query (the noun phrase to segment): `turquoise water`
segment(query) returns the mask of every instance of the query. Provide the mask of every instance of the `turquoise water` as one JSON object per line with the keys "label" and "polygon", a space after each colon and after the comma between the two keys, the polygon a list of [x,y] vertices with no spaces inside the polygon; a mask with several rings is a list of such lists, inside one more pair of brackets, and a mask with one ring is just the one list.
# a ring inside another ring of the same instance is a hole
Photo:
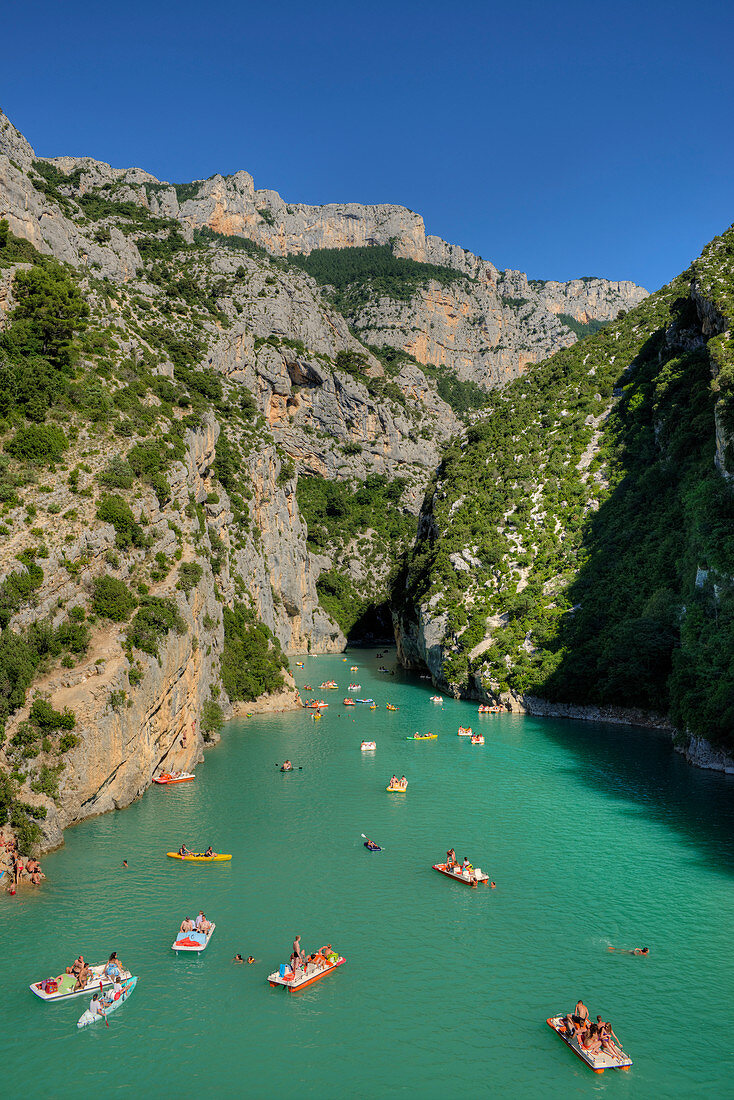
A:
{"label": "turquoise water", "polygon": [[[302,712],[232,722],[187,787],[152,789],[134,806],[67,831],[65,848],[42,861],[48,877],[40,891],[0,897],[0,1019],[4,1020],[2,1084],[10,1095],[67,1097],[94,1090],[170,1098],[205,1093],[224,1097],[573,1096],[678,1097],[733,1095],[734,1045],[726,1033],[720,1048],[701,1042],[729,1017],[734,981],[731,945],[734,857],[734,784],[722,776],[690,770],[654,733],[626,728],[504,716],[477,717],[475,705],[447,700],[442,710],[429,701],[430,685],[406,674],[380,675],[380,663],[395,669],[394,652],[354,651],[347,656],[304,658],[299,684],[333,678],[340,684],[321,723]],[[136,992],[105,1027],[75,1029],[87,999],[44,1005],[27,990],[31,981],[57,972],[80,952],[99,962],[114,949],[141,979]],[[612,1023],[635,1064],[629,1073],[592,1074],[545,1025],[545,1018],[580,998]],[[345,966],[296,996],[268,986],[265,976],[288,957],[295,932],[308,950],[328,940],[348,959]],[[202,908],[218,926],[202,957],[176,957],[170,949],[180,919]],[[469,889],[430,870],[450,845],[492,874],[498,889]],[[233,852],[232,863],[207,866],[175,863],[163,854],[182,843]],[[355,663],[362,696],[374,696],[381,710],[341,706]],[[609,944],[652,948],[647,960],[608,953]],[[472,746],[455,731],[468,723],[486,733],[486,746]],[[410,780],[406,796],[384,792],[394,770]],[[437,742],[409,743],[404,738],[418,729],[440,733]],[[364,851],[361,832],[385,846],[377,855]],[[303,769],[283,776],[275,765],[287,757]],[[254,966],[233,966],[234,952],[256,956]],[[362,737],[378,741],[375,754],[360,753]]]}

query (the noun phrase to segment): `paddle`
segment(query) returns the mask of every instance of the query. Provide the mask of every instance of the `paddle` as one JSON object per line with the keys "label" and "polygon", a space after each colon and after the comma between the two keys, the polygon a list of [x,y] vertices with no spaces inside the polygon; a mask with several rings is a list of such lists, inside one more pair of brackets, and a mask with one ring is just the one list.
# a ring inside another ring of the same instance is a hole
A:
{"label": "paddle", "polygon": [[[109,1023],[108,1021],[107,1014],[102,1007],[102,1014],[105,1020],[106,1026],[109,1027]],[[104,996],[103,989],[103,984],[100,979],[100,993],[102,997]]]}

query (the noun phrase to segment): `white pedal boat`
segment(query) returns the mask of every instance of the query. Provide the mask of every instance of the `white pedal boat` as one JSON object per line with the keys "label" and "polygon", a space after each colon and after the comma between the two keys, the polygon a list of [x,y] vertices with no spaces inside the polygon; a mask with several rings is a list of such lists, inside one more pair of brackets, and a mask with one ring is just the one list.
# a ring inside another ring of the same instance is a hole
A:
{"label": "white pedal boat", "polygon": [[178,932],[176,939],[172,945],[172,949],[177,953],[181,951],[192,952],[203,952],[206,948],[216,927],[216,923],[212,923],[211,927],[208,933],[206,934],[195,931],[189,932]]}
{"label": "white pedal boat", "polygon": [[[59,984],[56,992],[48,993],[41,987],[41,982],[37,982],[30,985],[30,990],[41,999],[48,1002],[65,1000],[99,991],[101,982],[103,988],[113,985],[113,979],[103,975],[107,963],[104,963],[91,967],[92,976],[83,988],[73,991],[76,980],[75,976],[65,974]],[[120,975],[121,981],[129,980],[132,976],[128,970],[123,970]]]}
{"label": "white pedal boat", "polygon": [[481,871],[481,868],[477,867],[470,872],[463,872],[459,869],[455,870],[448,870],[446,863],[442,863],[433,865],[433,869],[447,876],[465,884],[476,886],[478,883],[489,884],[489,876]]}
{"label": "white pedal boat", "polygon": [[306,968],[298,967],[295,980],[290,966],[283,965],[280,969],[269,975],[267,979],[271,987],[282,986],[292,992],[305,988],[318,981],[345,963],[345,958],[340,956],[336,961],[324,967],[318,967],[312,963],[307,963]]}
{"label": "white pedal boat", "polygon": [[376,749],[376,741],[363,741],[361,744],[361,751],[370,751]]}
{"label": "white pedal boat", "polygon": [[553,1017],[548,1018],[546,1022],[564,1041],[575,1053],[579,1057],[597,1073],[602,1073],[607,1069],[617,1069],[628,1070],[633,1063],[627,1054],[622,1051],[622,1057],[615,1057],[606,1052],[601,1051],[595,1055],[580,1046],[577,1039],[568,1035],[562,1021],[565,1014],[560,1014]]}

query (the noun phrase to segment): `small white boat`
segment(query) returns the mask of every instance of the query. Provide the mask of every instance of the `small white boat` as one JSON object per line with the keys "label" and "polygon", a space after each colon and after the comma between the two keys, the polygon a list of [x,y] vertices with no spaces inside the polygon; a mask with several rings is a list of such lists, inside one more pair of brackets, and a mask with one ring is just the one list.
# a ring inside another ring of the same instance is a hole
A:
{"label": "small white boat", "polygon": [[348,687],[349,692],[350,691],[357,690],[361,690],[361,684],[351,683]]}
{"label": "small white boat", "polygon": [[459,727],[457,732],[459,736],[473,736],[473,731],[471,727]]}
{"label": "small white boat", "polygon": [[569,1035],[563,1023],[564,1014],[559,1014],[547,1019],[547,1023],[564,1041],[575,1053],[579,1057],[597,1073],[603,1073],[605,1069],[617,1069],[628,1070],[633,1063],[631,1059],[625,1052],[621,1050],[621,1057],[616,1057],[604,1051],[594,1054],[580,1046],[577,1038]]}
{"label": "small white boat", "polygon": [[430,701],[431,701],[435,703],[443,704],[443,697],[436,695],[430,697]]}
{"label": "small white boat", "polygon": [[376,750],[376,741],[363,741],[361,744],[361,750],[363,751]]}
{"label": "small white boat", "polygon": [[324,966],[313,963],[307,963],[305,969],[298,966],[295,977],[289,965],[283,964],[279,969],[268,976],[268,981],[271,987],[282,986],[292,992],[302,989],[318,981],[345,963],[345,957],[332,955],[331,958],[336,960]]}
{"label": "small white boat", "polygon": [[216,927],[212,922],[209,932],[206,934],[195,931],[189,932],[179,932],[176,939],[172,945],[172,949],[177,953],[181,951],[192,952],[203,952],[206,948]]}
{"label": "small white boat", "polygon": [[[47,979],[31,984],[29,988],[37,996],[44,1001],[50,1002],[69,999],[98,991],[101,987],[107,987],[113,985],[113,979],[104,975],[106,962],[90,968],[92,975],[85,986],[78,990],[74,990],[76,979],[74,975],[64,974],[58,984],[55,978]],[[120,976],[122,982],[132,977],[128,970],[122,970]],[[53,989],[54,984],[57,988]]]}
{"label": "small white boat", "polygon": [[91,1007],[84,1012],[77,1023],[77,1028],[82,1028],[90,1024],[94,1024],[107,1016],[118,1008],[127,1000],[134,990],[138,981],[138,977],[134,976],[122,983],[122,990],[111,999],[109,1003],[105,1004],[102,1012],[92,1012]]}

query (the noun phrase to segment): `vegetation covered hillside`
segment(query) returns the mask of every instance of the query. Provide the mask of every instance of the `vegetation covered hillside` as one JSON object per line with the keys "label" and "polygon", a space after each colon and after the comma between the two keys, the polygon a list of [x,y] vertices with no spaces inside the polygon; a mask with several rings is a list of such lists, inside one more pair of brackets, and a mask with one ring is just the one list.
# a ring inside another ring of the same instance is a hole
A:
{"label": "vegetation covered hillside", "polygon": [[677,727],[731,746],[734,725],[734,499],[724,466],[730,460],[734,230],[712,242],[689,270],[614,324],[548,360],[492,398],[492,412],[469,428],[464,439],[448,447],[426,499],[420,538],[407,566],[399,623],[406,651],[439,663],[433,671],[457,692],[534,694],[556,701],[636,706],[669,713]]}

